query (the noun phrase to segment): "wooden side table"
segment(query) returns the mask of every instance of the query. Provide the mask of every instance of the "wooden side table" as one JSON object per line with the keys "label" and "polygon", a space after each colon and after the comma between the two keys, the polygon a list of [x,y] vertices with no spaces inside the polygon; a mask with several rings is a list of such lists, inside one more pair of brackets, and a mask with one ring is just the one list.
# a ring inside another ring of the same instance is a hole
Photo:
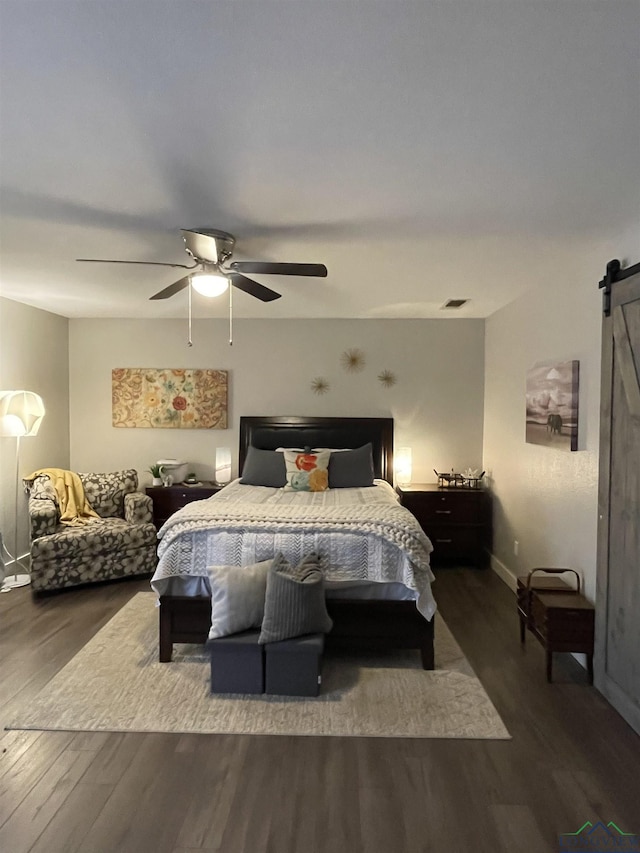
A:
{"label": "wooden side table", "polygon": [[202,484],[197,486],[179,485],[146,487],[146,494],[152,498],[153,504],[153,518],[155,526],[158,530],[172,514],[190,502],[205,499],[220,491],[222,487],[213,484],[207,485]]}
{"label": "wooden side table", "polygon": [[578,593],[563,594],[534,592],[532,597],[531,620],[530,629],[546,649],[546,661],[547,681],[552,682],[552,652],[578,652],[586,654],[589,678],[589,682],[593,684],[593,664],[595,613],[594,606]]}
{"label": "wooden side table", "polygon": [[[538,567],[531,570],[528,575],[517,577],[517,606],[520,623],[520,642],[525,643],[525,630],[529,625],[531,609],[531,599],[534,591],[539,591],[547,593],[569,593],[573,591],[580,592],[580,578],[577,572],[571,569]],[[564,579],[558,576],[572,573],[575,577],[576,586],[574,591]]]}
{"label": "wooden side table", "polygon": [[[518,611],[520,619],[521,642],[524,642],[526,626],[545,648],[547,681],[552,682],[553,652],[577,652],[586,654],[590,684],[593,683],[593,667],[595,612],[593,605],[580,594],[580,577],[574,570],[562,569],[535,569],[525,578],[518,578]],[[576,590],[572,589],[561,578],[536,576],[535,573],[557,575],[571,571],[576,577]]]}

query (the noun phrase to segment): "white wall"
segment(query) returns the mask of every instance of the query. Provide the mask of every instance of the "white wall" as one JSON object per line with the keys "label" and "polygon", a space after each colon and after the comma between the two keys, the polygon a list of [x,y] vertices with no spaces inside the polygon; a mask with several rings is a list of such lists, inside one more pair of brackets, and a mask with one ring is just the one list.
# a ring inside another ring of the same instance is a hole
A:
{"label": "white wall", "polygon": [[[630,264],[640,261],[640,228],[633,226],[624,236],[575,259],[572,268],[559,271],[558,278],[530,291],[486,320],[485,361],[484,467],[490,472],[494,499],[494,567],[512,587],[514,578],[536,567],[572,567],[583,575],[586,595],[595,600],[599,438],[602,295],[597,286],[610,259],[616,257]],[[536,362],[579,359],[580,363],[579,420],[579,450],[572,453],[525,443],[525,379],[527,370]],[[518,557],[514,553],[514,539],[519,542]]]}
{"label": "white wall", "polygon": [[[68,365],[68,319],[4,298],[0,298],[0,389],[5,390],[31,390],[41,395],[45,405],[46,413],[38,435],[21,441],[20,452],[20,477],[24,476],[41,467],[69,467],[69,388]],[[16,442],[14,438],[0,437],[0,528],[8,546],[12,551],[15,526],[15,452]],[[25,496],[21,490],[19,496],[18,526],[20,555],[28,551],[28,526]]]}
{"label": "white wall", "polygon": [[[414,482],[434,482],[433,468],[448,470],[480,466],[482,455],[484,320],[240,320],[234,323],[234,345],[229,347],[227,322],[220,320],[194,321],[193,348],[187,348],[187,322],[180,320],[152,321],[87,319],[70,321],[71,467],[76,470],[112,470],[131,466],[144,473],[149,464],[161,458],[174,457],[188,461],[201,479],[212,479],[216,446],[232,447],[233,473],[237,473],[238,428],[240,415],[273,415],[394,416],[397,446],[410,445],[414,451]],[[111,425],[111,370],[116,367],[197,367],[229,370],[229,429],[223,430],[120,429]],[[358,347],[365,353],[366,364],[361,373],[346,373],[339,364],[343,351]],[[320,375],[330,382],[330,391],[322,396],[312,393],[311,381]],[[397,385],[386,390],[376,378],[386,368],[397,375]],[[150,482],[150,475],[144,474],[143,483]]]}

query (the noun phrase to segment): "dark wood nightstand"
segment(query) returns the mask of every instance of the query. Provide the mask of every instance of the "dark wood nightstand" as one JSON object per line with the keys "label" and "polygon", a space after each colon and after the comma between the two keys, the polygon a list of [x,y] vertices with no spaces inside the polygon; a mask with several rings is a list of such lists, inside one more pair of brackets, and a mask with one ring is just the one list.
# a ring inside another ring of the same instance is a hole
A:
{"label": "dark wood nightstand", "polygon": [[153,516],[155,526],[159,529],[172,514],[190,502],[205,499],[220,491],[222,487],[213,484],[203,485],[194,486],[181,485],[163,486],[146,487],[146,493],[153,500]]}
{"label": "dark wood nightstand", "polygon": [[433,545],[432,565],[443,565],[454,562],[484,567],[488,564],[489,551],[491,542],[491,514],[489,494],[485,489],[449,489],[440,487],[435,484],[417,484],[408,486],[397,486],[402,505],[414,514]]}

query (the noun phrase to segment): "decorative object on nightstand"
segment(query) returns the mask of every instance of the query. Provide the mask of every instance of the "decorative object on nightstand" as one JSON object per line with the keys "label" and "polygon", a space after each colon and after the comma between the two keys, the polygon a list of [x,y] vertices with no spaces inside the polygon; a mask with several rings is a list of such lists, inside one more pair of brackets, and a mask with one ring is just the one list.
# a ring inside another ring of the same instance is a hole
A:
{"label": "decorative object on nightstand", "polygon": [[406,486],[411,483],[412,475],[412,447],[399,447],[395,453],[395,461],[394,465],[396,477],[396,483],[400,486]]}
{"label": "decorative object on nightstand", "polygon": [[401,502],[416,517],[433,546],[432,561],[433,565],[460,564],[471,564],[483,569],[487,564],[491,538],[491,512],[489,491],[481,488],[441,488],[435,484],[414,484],[397,487]]}
{"label": "decorative object on nightstand", "polygon": [[[595,608],[580,592],[580,578],[576,570],[568,569],[538,568],[531,571],[526,578],[518,578],[518,611],[520,618],[521,642],[524,643],[524,627],[531,631],[544,647],[546,654],[546,667],[547,681],[552,682],[553,652],[584,653],[587,657],[589,683],[593,683],[593,664],[595,621]],[[533,577],[537,573],[556,575],[567,573],[575,574],[576,588],[572,588],[559,578]]]}
{"label": "decorative object on nightstand", "polygon": [[438,479],[438,487],[443,488],[482,488],[482,480],[486,471],[479,473],[478,469],[467,468],[463,473],[455,473],[452,468],[451,473],[437,472],[434,468],[434,472]]}
{"label": "decorative object on nightstand", "polygon": [[152,476],[152,486],[162,486],[161,469],[160,464],[156,463],[150,466],[147,470]]}
{"label": "decorative object on nightstand", "polygon": [[189,463],[175,459],[160,459],[157,464],[159,466],[162,483],[165,487],[181,483],[187,475]]}
{"label": "decorative object on nightstand", "polygon": [[19,555],[18,535],[19,479],[20,438],[34,436],[38,433],[45,411],[41,396],[33,392],[18,389],[18,391],[0,391],[0,437],[16,437],[15,460],[14,547],[14,553],[6,552],[12,558],[14,571],[9,578],[0,578],[0,584],[2,592],[30,584],[31,580],[29,573],[22,573],[17,570],[22,568]]}

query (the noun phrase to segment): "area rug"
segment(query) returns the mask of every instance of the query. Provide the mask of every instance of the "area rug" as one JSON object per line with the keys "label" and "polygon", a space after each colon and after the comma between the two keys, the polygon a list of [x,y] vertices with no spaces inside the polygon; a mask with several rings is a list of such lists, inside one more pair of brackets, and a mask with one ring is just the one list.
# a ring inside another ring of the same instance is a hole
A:
{"label": "area rug", "polygon": [[341,652],[324,653],[321,692],[317,698],[262,696],[212,695],[209,688],[210,664],[203,646],[175,645],[173,663],[157,662],[158,615],[153,592],[135,595],[21,711],[7,729],[84,731],[210,733],[320,736],[506,739],[510,736],[497,712],[441,617],[435,626],[436,670],[422,671],[418,652],[393,652],[371,655],[345,655]]}

